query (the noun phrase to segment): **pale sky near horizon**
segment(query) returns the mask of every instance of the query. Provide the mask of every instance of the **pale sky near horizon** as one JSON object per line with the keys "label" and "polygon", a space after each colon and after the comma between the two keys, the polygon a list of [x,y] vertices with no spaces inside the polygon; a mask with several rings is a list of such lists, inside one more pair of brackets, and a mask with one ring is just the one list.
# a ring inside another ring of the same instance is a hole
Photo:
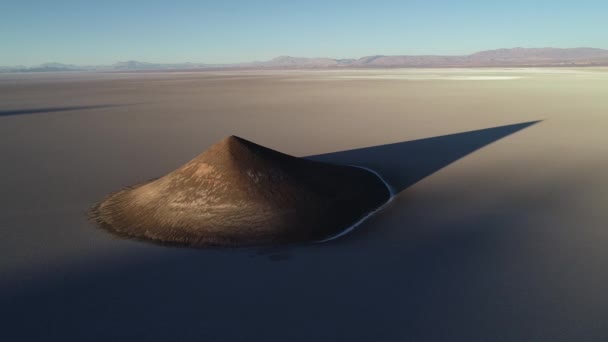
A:
{"label": "pale sky near horizon", "polygon": [[270,59],[280,55],[311,57],[354,58],[371,55],[467,54],[481,50],[516,47],[587,47],[608,48],[608,1],[519,0],[503,1],[449,1],[445,0],[391,1],[278,1],[274,0],[256,1],[237,0],[229,1],[161,1],[9,0],[0,4],[0,65],[33,65],[50,62],[86,65],[109,64],[120,61],[228,63]]}

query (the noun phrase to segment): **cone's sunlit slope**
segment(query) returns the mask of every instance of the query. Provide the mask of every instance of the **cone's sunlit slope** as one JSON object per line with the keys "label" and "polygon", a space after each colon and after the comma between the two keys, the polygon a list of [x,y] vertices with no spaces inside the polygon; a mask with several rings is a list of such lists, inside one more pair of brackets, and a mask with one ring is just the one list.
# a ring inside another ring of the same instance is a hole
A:
{"label": "cone's sunlit slope", "polygon": [[94,208],[92,213],[95,220],[104,228],[119,235],[192,246],[219,245],[242,246],[311,241],[320,240],[339,233],[385,203],[391,195],[383,181],[371,172],[357,167],[329,164],[297,158],[266,148],[235,136],[231,136],[219,142],[183,166],[159,179],[112,194]]}

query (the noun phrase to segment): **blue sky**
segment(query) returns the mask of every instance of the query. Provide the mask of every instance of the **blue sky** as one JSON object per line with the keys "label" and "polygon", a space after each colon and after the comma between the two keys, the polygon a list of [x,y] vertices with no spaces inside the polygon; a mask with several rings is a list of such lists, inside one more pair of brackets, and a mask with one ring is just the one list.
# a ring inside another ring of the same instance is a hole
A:
{"label": "blue sky", "polygon": [[506,47],[577,47],[582,46],[608,48],[608,1],[517,0],[505,1],[445,1],[439,0],[403,1],[296,1],[282,0],[248,1],[242,0],[228,1],[129,1],[7,0],[0,2],[0,65],[32,65],[47,62],[60,62],[78,64],[107,64],[130,59],[153,62],[202,62],[215,63],[265,60],[281,55],[312,57],[353,58],[377,54],[464,54],[482,50]]}

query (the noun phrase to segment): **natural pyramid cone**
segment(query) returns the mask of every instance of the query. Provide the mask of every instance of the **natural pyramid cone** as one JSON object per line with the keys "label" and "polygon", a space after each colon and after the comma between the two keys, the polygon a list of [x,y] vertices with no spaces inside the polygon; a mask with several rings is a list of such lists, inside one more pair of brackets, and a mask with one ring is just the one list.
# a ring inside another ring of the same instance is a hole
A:
{"label": "natural pyramid cone", "polygon": [[223,245],[234,246],[244,246],[313,241],[324,239],[339,233],[385,203],[390,198],[390,193],[382,180],[369,171],[355,167],[322,163],[294,157],[266,148],[235,136],[226,138],[178,169],[154,181],[117,192],[107,197],[92,210],[92,216],[102,227],[119,235],[191,246]]}

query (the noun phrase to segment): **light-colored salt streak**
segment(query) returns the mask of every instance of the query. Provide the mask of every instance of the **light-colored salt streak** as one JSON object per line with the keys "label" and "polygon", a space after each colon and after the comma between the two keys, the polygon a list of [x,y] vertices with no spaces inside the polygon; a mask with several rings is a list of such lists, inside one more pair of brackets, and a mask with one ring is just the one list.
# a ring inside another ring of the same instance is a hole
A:
{"label": "light-colored salt streak", "polygon": [[469,76],[455,76],[433,75],[346,75],[344,76],[334,76],[333,79],[351,79],[355,80],[359,79],[366,80],[364,79],[379,80],[444,80],[467,81],[475,81],[498,80],[511,80],[525,78],[522,76],[500,76],[496,75],[488,76],[475,75]]}
{"label": "light-colored salt streak", "polygon": [[393,188],[381,177],[379,173],[371,169],[365,167],[353,165],[347,165],[354,167],[366,170],[374,174],[381,180],[388,190],[390,195],[389,199],[383,205],[371,212],[366,215],[358,221],[349,227],[337,234],[329,237],[323,240],[317,241],[317,243],[322,243],[337,239],[350,233],[365,221],[371,217],[378,212],[382,210],[393,200],[395,196],[395,192]]}

